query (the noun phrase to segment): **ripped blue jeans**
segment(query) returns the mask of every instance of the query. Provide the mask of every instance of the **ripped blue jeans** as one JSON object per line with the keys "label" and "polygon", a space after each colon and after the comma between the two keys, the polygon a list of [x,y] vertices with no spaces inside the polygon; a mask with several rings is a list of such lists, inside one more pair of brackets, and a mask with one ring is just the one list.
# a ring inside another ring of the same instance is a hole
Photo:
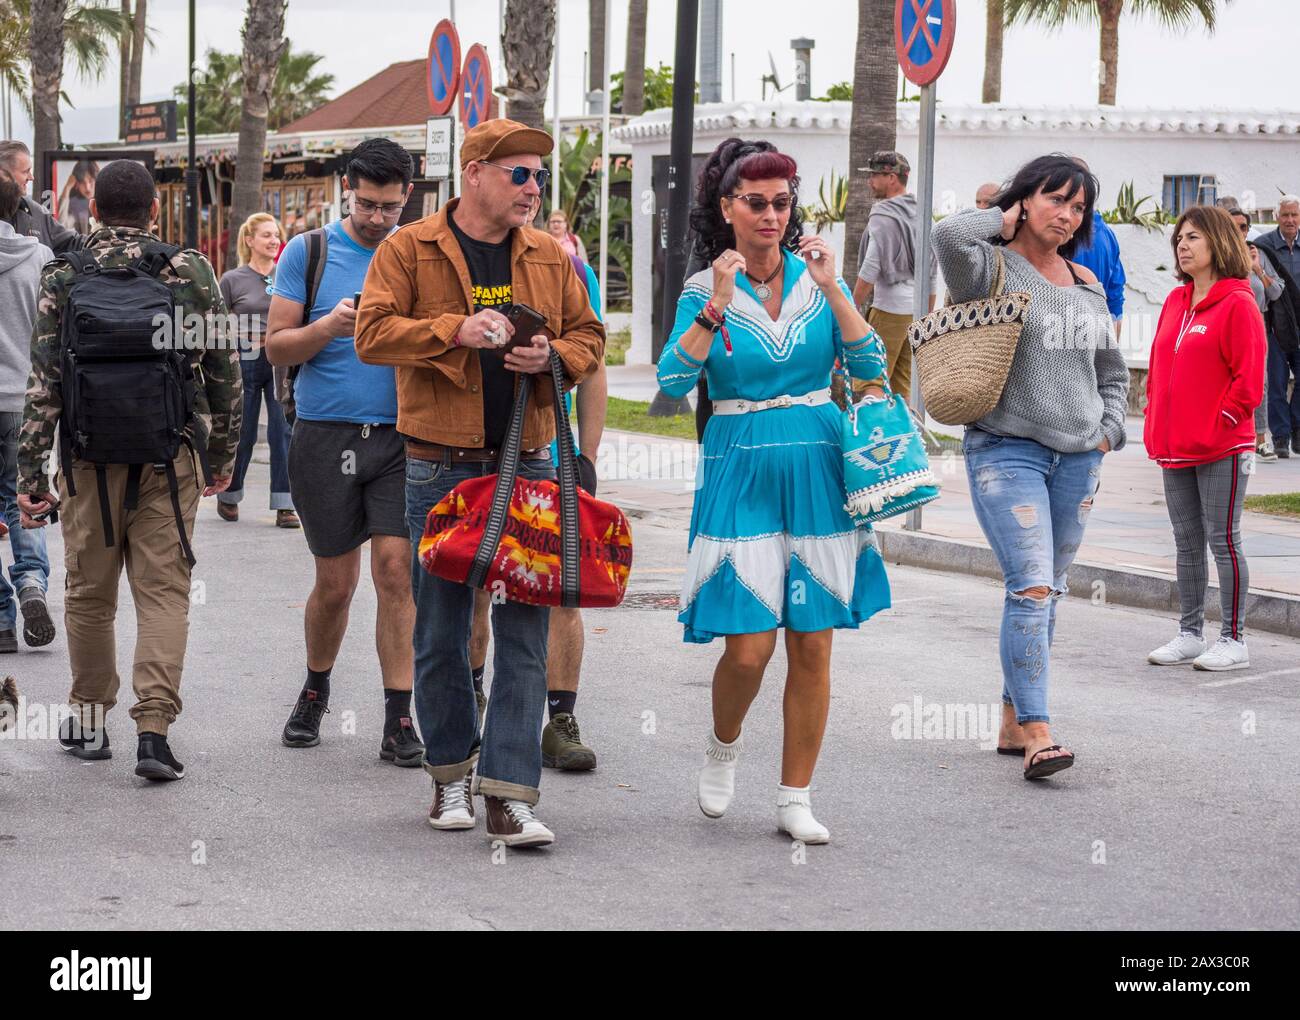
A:
{"label": "ripped blue jeans", "polygon": [[[1097,450],[1078,453],[1059,453],[1031,439],[998,436],[969,426],[962,441],[973,506],[981,527],[1001,566],[1006,591],[1001,625],[1000,654],[1004,681],[1003,702],[1015,706],[1018,723],[1049,721],[1047,702],[1051,645],[1054,634],[1056,603],[1067,591],[1067,572],[1080,544],[1099,481],[1102,453]],[[1036,587],[1050,589],[1046,599],[1020,593]]]}

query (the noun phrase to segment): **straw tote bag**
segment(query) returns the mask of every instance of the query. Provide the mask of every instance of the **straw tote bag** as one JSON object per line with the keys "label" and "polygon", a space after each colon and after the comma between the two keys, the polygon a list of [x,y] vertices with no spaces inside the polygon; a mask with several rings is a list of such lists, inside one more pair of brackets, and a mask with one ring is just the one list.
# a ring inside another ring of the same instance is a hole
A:
{"label": "straw tote bag", "polygon": [[1031,298],[1027,292],[1005,292],[1005,263],[1001,247],[994,246],[995,267],[990,296],[943,307],[910,324],[908,332],[927,413],[945,425],[965,425],[981,419],[997,405],[1006,382]]}

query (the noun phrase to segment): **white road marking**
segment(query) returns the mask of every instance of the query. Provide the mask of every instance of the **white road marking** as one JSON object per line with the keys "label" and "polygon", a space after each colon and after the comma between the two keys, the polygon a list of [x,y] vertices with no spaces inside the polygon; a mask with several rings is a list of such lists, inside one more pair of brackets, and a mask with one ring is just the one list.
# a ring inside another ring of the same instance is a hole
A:
{"label": "white road marking", "polygon": [[1267,678],[1296,674],[1300,674],[1300,668],[1289,668],[1245,676],[1203,683],[1198,686],[1206,688],[1216,688],[1239,684]]}

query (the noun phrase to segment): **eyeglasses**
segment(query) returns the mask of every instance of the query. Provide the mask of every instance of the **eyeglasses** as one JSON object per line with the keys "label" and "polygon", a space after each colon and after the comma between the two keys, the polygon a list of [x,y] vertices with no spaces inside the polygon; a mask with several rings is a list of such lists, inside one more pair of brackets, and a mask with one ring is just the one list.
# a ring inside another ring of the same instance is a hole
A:
{"label": "eyeglasses", "polygon": [[735,195],[729,196],[733,201],[744,201],[753,213],[762,215],[770,205],[776,213],[782,213],[790,209],[794,203],[795,194],[789,193],[783,195],[779,195],[770,200],[764,196],[757,194]]}
{"label": "eyeglasses", "polygon": [[378,204],[366,199],[353,196],[353,209],[365,216],[373,216],[376,211],[381,212],[385,218],[392,218],[400,215],[405,206],[405,202],[401,202]]}
{"label": "eyeglasses", "polygon": [[511,183],[518,188],[524,186],[530,176],[535,180],[539,189],[545,192],[550,176],[550,170],[546,168],[533,169],[522,165],[508,166],[484,160],[478,162],[509,171],[511,175]]}

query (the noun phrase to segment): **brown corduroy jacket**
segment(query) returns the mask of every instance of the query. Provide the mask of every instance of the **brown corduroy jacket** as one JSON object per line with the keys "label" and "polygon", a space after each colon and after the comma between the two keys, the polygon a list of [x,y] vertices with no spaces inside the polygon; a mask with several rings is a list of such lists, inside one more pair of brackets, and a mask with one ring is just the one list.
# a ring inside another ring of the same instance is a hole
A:
{"label": "brown corduroy jacket", "polygon": [[[465,258],[446,217],[458,199],[436,213],[393,233],[377,248],[367,275],[355,336],[356,353],[362,362],[395,366],[398,401],[398,431],[415,439],[449,446],[480,447],[486,444],[479,349],[451,346],[465,318],[474,313],[471,283]],[[511,231],[512,297],[544,314],[570,387],[595,372],[604,356],[605,331],[590,304],[585,285],[578,278],[566,253],[549,234],[527,227]],[[546,373],[537,376],[525,421],[523,450],[543,447],[555,437],[551,390]]]}

